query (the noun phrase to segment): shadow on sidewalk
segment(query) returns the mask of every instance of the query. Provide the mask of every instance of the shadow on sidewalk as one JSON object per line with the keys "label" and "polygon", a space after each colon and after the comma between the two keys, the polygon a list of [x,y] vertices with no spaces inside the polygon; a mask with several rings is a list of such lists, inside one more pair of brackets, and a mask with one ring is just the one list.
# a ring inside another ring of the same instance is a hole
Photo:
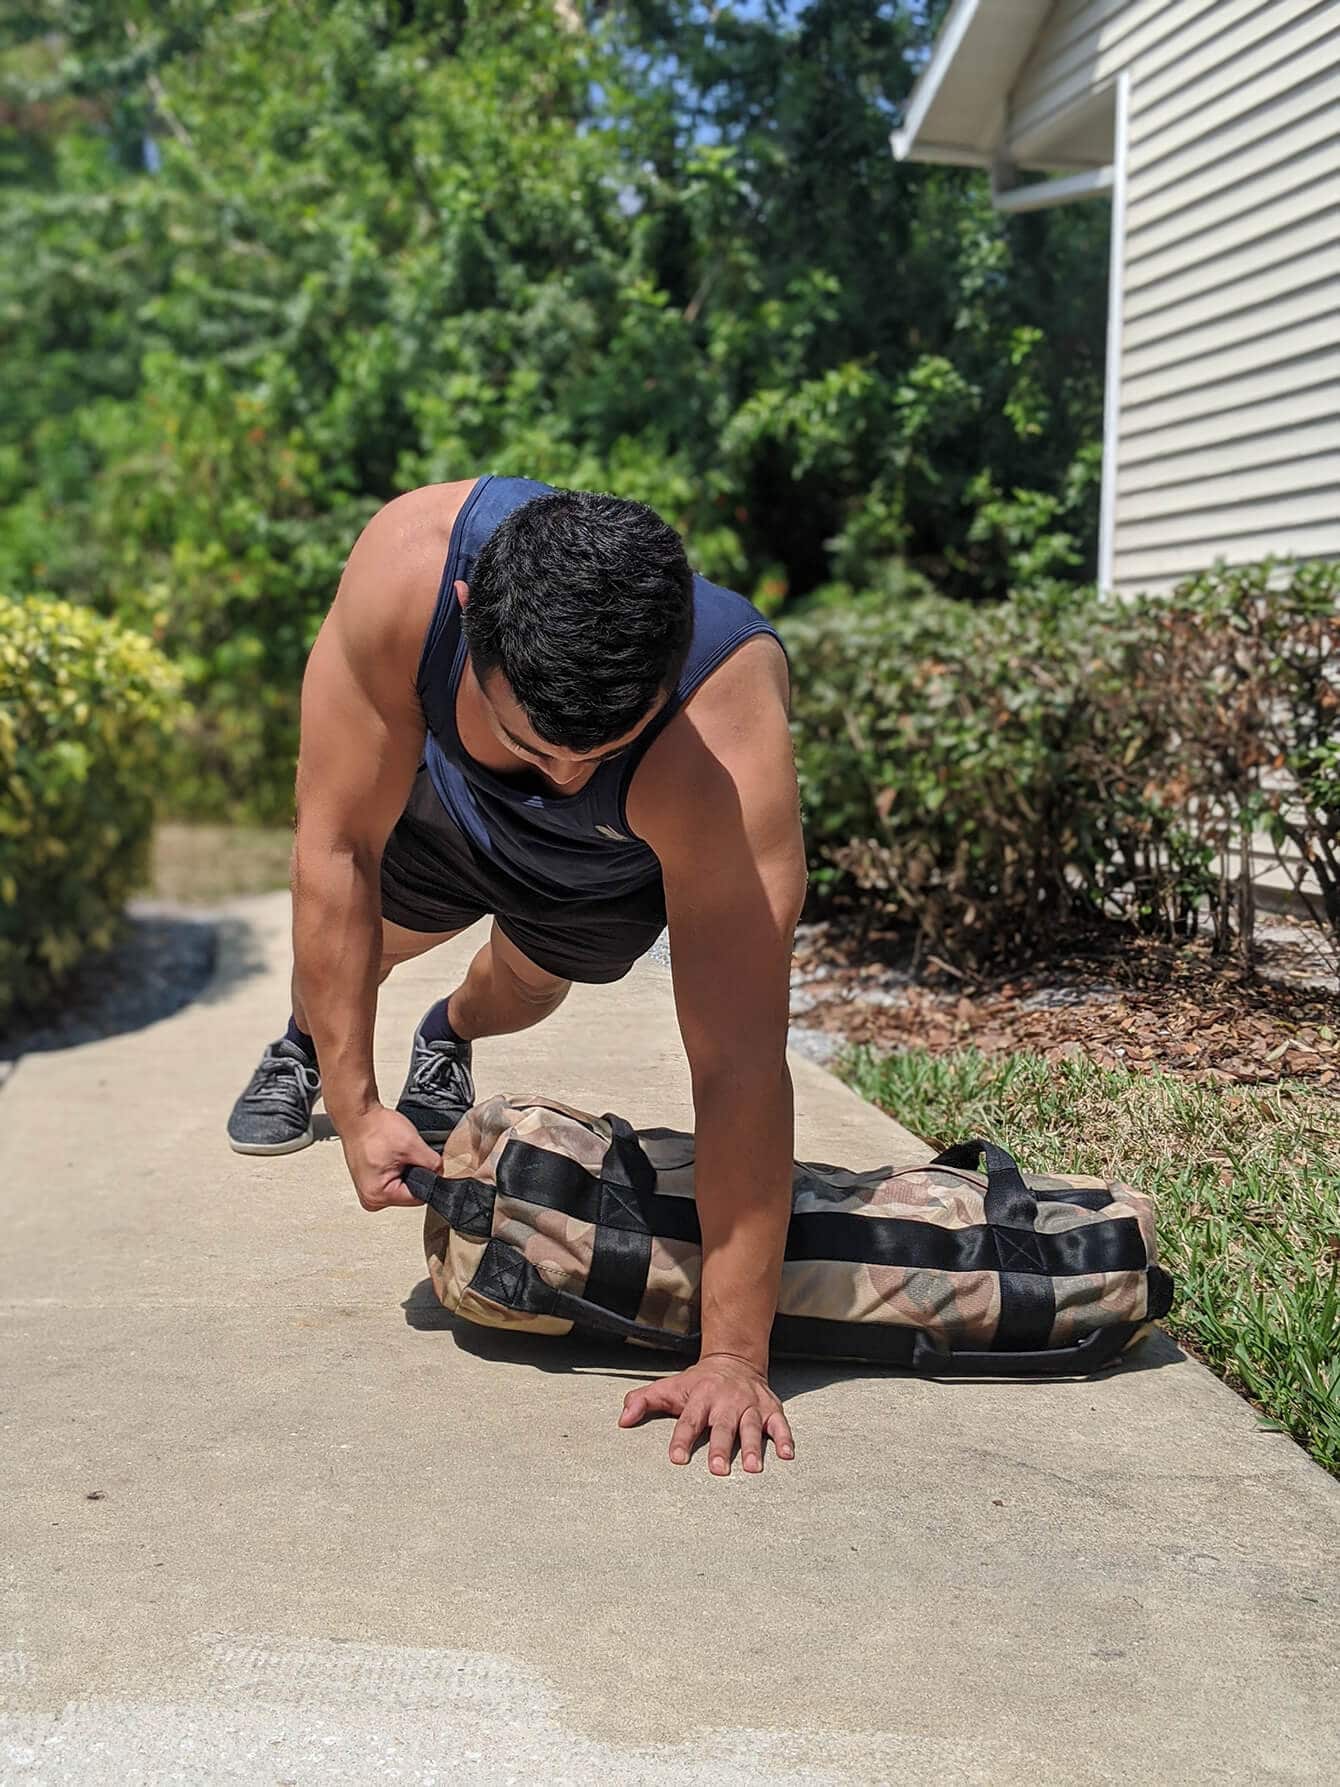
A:
{"label": "shadow on sidewalk", "polygon": [[[415,1285],[402,1306],[407,1325],[417,1330],[449,1332],[462,1351],[503,1364],[528,1366],[551,1373],[580,1372],[647,1380],[681,1369],[686,1359],[585,1336],[561,1337],[534,1335],[486,1328],[453,1316],[440,1305],[428,1278]],[[932,1378],[891,1367],[853,1361],[817,1361],[783,1358],[774,1361],[770,1375],[773,1388],[787,1402],[839,1381],[869,1377],[901,1379],[915,1377],[946,1390],[987,1381],[979,1378]],[[1155,1330],[1124,1363],[1087,1377],[1069,1380],[1097,1387],[1107,1378],[1183,1364],[1187,1357],[1162,1330]],[[1023,1395],[1034,1384],[1055,1380],[1020,1378],[990,1382],[1007,1384]]]}
{"label": "shadow on sidewalk", "polygon": [[15,1022],[0,1032],[0,1062],[11,1062],[28,1053],[65,1049],[144,1028],[171,1016],[191,1003],[215,1004],[228,997],[235,986],[265,969],[262,942],[247,922],[231,915],[192,913],[147,902],[135,902],[128,908],[126,926],[111,950],[84,960],[48,1010]]}

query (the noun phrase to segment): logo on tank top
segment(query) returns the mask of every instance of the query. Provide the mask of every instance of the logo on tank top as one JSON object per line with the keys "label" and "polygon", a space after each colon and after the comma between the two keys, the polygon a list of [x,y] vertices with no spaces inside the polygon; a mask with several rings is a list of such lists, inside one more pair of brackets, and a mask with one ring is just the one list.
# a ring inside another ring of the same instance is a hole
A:
{"label": "logo on tank top", "polygon": [[628,837],[614,828],[604,824],[598,824],[595,828],[597,832],[610,840],[624,842],[631,841]]}

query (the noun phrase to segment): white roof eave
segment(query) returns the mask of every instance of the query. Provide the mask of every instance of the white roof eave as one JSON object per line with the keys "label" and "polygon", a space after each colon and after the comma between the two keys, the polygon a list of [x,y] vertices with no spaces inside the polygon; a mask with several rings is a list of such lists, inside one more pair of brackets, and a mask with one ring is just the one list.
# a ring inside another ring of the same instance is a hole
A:
{"label": "white roof eave", "polygon": [[895,159],[990,167],[997,152],[1007,120],[1009,94],[1034,45],[1049,9],[1050,0],[954,0],[938,35],[930,57],[909,98],[904,121],[889,139]]}
{"label": "white roof eave", "polygon": [[929,61],[919,77],[911,95],[903,127],[891,136],[894,158],[903,160],[911,158],[930,108],[979,8],[980,0],[955,0],[936,39]]}

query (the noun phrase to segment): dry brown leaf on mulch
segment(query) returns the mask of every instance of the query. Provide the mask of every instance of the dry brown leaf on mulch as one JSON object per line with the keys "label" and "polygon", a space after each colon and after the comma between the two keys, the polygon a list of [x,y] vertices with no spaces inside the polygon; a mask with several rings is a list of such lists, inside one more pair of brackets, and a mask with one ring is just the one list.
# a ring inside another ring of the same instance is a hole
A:
{"label": "dry brown leaf on mulch", "polygon": [[1188,1078],[1249,1084],[1299,1078],[1340,1095],[1340,1000],[1323,978],[1298,967],[1316,944],[1305,936],[1281,978],[1245,977],[1199,939],[1173,945],[1112,930],[1089,932],[1060,942],[1052,959],[1011,973],[948,976],[942,968],[914,977],[906,940],[895,932],[878,932],[841,917],[802,928],[797,937],[794,1003],[796,1022],[884,1049],[922,1047],[937,1052],[972,1046],[984,1053],[1037,1052],[1052,1060],[1084,1055],[1103,1067],[1168,1071]]}

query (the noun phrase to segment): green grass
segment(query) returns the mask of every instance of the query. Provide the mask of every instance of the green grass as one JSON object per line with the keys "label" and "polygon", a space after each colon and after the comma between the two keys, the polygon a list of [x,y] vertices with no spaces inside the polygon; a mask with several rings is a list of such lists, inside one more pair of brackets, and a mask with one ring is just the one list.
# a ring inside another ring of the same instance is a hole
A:
{"label": "green grass", "polygon": [[934,1056],[918,1050],[883,1057],[864,1047],[847,1053],[838,1068],[858,1091],[935,1146],[982,1135],[1006,1145],[1026,1170],[1086,1173],[1124,1179],[1156,1197],[1162,1261],[1177,1278],[1177,1300],[1165,1326],[1261,1409],[1270,1424],[1290,1433],[1325,1467],[1340,1474],[1340,1102],[1295,1083],[1245,1089],[1101,1068],[1082,1058],[1053,1062],[1026,1053],[991,1060],[972,1050]]}
{"label": "green grass", "polygon": [[193,824],[163,821],[155,829],[147,892],[155,898],[186,904],[207,903],[236,896],[280,889],[289,885],[289,861],[293,843],[292,828]]}

